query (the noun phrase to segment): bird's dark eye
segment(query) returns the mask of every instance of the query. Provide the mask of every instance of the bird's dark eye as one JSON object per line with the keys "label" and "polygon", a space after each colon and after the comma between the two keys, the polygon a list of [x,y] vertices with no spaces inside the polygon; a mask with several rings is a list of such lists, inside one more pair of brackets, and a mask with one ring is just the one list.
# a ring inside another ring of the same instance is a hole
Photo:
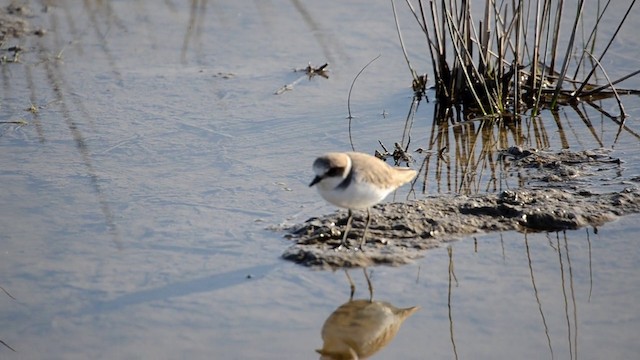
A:
{"label": "bird's dark eye", "polygon": [[327,177],[331,177],[340,176],[344,173],[344,168],[342,167],[335,167],[330,169],[329,169],[326,174]]}

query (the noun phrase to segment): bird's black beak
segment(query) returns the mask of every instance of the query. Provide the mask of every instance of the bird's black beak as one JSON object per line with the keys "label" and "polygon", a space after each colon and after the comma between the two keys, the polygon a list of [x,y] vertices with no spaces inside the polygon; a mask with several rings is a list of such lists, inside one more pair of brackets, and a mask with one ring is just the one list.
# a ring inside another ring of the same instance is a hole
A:
{"label": "bird's black beak", "polygon": [[322,177],[318,176],[316,176],[309,185],[309,187],[311,187],[322,180]]}

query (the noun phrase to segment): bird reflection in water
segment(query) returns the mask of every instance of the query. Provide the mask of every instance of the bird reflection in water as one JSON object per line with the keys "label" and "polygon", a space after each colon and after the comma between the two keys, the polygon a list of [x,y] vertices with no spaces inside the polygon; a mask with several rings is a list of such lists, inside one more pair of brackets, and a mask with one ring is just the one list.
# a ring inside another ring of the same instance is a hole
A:
{"label": "bird reflection in water", "polygon": [[323,326],[321,334],[324,343],[322,349],[315,350],[321,355],[320,360],[338,360],[347,359],[352,360],[368,358],[389,344],[395,336],[403,322],[411,315],[418,310],[418,306],[406,308],[398,308],[387,302],[373,300],[373,289],[367,270],[363,269],[369,288],[370,299],[359,299],[353,300],[355,286],[347,271],[345,271],[351,287],[351,293],[349,301],[339,307],[328,317]]}

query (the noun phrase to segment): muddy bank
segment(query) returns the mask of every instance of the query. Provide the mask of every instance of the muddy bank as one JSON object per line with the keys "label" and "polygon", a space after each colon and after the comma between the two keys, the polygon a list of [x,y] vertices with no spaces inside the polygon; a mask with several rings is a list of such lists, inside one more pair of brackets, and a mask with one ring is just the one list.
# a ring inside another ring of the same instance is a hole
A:
{"label": "muddy bank", "polygon": [[[609,157],[605,152],[578,152],[542,153],[512,148],[500,153],[511,171],[526,172],[532,188],[521,188],[498,193],[467,196],[433,196],[415,201],[379,204],[372,211],[372,218],[364,251],[337,251],[333,249],[340,241],[347,218],[347,211],[339,211],[284,229],[295,243],[284,252],[283,258],[308,266],[327,268],[344,267],[362,267],[380,264],[395,265],[405,264],[423,255],[425,250],[471,234],[513,230],[522,231],[557,231],[580,228],[586,226],[598,226],[625,214],[640,212],[640,190],[637,185],[638,179],[634,178],[624,182],[630,186],[621,191],[608,193],[594,193],[572,183],[576,181],[582,182],[596,173],[619,167],[621,160]],[[353,245],[362,237],[366,218],[363,212],[354,212],[353,228],[348,235]],[[541,187],[541,182],[549,185]]]}

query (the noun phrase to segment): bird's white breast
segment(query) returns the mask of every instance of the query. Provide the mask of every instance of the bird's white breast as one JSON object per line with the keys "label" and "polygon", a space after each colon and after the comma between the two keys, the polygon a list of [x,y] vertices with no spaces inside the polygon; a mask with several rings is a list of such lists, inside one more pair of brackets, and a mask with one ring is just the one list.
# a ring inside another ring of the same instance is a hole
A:
{"label": "bird's white breast", "polygon": [[366,182],[361,182],[353,181],[345,188],[337,188],[343,179],[337,178],[325,178],[317,186],[320,194],[325,200],[334,205],[345,208],[354,209],[365,209],[378,203],[384,199],[393,189],[387,189],[376,186]]}

